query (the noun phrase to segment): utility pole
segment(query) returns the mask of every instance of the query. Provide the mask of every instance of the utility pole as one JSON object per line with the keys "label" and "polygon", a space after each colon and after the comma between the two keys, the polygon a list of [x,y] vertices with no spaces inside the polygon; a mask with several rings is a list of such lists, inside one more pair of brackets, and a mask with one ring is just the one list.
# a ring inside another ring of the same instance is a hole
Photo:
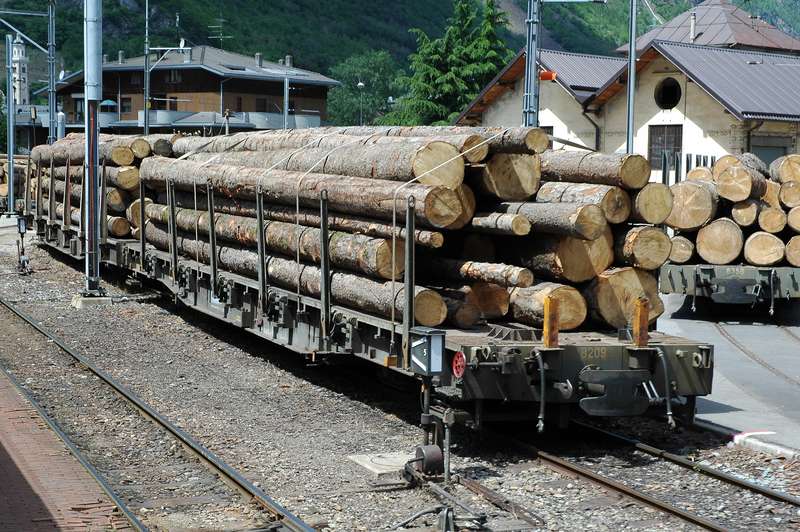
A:
{"label": "utility pole", "polygon": [[287,68],[284,77],[284,84],[283,107],[283,129],[288,131],[289,127],[289,96],[290,88],[289,73]]}
{"label": "utility pole", "polygon": [[595,3],[606,4],[608,0],[528,0],[526,24],[527,28],[526,43],[526,56],[523,107],[523,125],[527,127],[539,127],[539,75],[538,71],[539,45],[541,29],[541,18],[542,4],[547,3]]}
{"label": "utility pole", "polygon": [[99,243],[100,239],[99,162],[99,134],[98,111],[102,97],[102,0],[84,0],[84,62],[85,136],[85,169],[83,197],[85,202],[85,217],[84,222],[86,230],[85,261],[85,271],[86,279],[83,297],[94,297],[104,295],[100,285],[100,254]]}
{"label": "utility pole", "polygon": [[8,175],[8,203],[7,210],[10,214],[15,212],[14,197],[15,179],[14,162],[15,140],[15,104],[13,82],[13,72],[12,57],[13,39],[11,34],[6,34],[6,58],[7,80],[6,98],[7,120],[7,141]]}
{"label": "utility pole", "polygon": [[359,125],[362,126],[364,125],[363,118],[363,90],[365,86],[365,84],[361,81],[359,81],[357,85],[358,90],[359,88],[360,98],[359,115],[360,119],[359,121]]}
{"label": "utility pole", "polygon": [[630,154],[634,153],[634,132],[635,128],[634,117],[635,91],[636,86],[637,28],[637,0],[630,0],[629,12],[629,39],[628,62],[627,99],[627,124],[626,153]]}
{"label": "utility pole", "polygon": [[143,80],[144,100],[144,117],[143,126],[145,135],[149,135],[149,128],[150,122],[149,118],[150,104],[150,52],[149,29],[149,0],[145,0],[145,28],[144,51],[144,76]]}

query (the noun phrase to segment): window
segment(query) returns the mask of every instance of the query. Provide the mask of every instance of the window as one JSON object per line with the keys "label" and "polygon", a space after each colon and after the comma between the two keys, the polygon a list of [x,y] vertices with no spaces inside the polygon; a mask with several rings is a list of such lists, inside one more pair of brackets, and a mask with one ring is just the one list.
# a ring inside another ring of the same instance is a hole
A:
{"label": "window", "polygon": [[759,157],[768,165],[776,159],[793,151],[793,141],[792,137],[773,136],[757,136],[753,135],[750,141],[750,151]]}
{"label": "window", "polygon": [[655,125],[649,127],[648,152],[648,156],[653,170],[660,170],[662,167],[662,155],[666,150],[672,154],[682,151],[682,125]]}
{"label": "window", "polygon": [[265,98],[256,98],[255,107],[255,111],[258,112],[267,112],[267,99]]}
{"label": "window", "polygon": [[132,86],[137,86],[137,87],[142,85],[142,73],[140,72],[133,72],[130,78],[130,82]]}
{"label": "window", "polygon": [[120,112],[123,113],[131,113],[132,111],[132,99],[129,97],[123,97],[120,101]]}
{"label": "window", "polygon": [[83,120],[84,106],[84,99],[75,99],[74,102],[75,121],[79,121]]}
{"label": "window", "polygon": [[672,109],[677,106],[681,99],[682,93],[680,83],[672,77],[667,77],[657,84],[654,94],[654,98],[658,106],[662,109],[667,110]]}
{"label": "window", "polygon": [[168,83],[174,84],[181,83],[182,78],[181,73],[178,69],[173,69],[168,71]]}
{"label": "window", "polygon": [[243,111],[243,102],[242,97],[236,97],[236,112],[240,112],[239,113]]}

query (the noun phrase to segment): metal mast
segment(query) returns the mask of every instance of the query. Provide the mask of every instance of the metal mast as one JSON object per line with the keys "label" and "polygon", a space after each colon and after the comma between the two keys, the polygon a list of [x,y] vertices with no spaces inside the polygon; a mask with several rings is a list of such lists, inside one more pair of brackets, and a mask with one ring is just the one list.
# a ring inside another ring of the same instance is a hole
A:
{"label": "metal mast", "polygon": [[634,108],[636,77],[636,63],[637,47],[636,43],[637,13],[637,0],[630,0],[629,31],[628,69],[627,92],[627,128],[626,151],[629,154],[634,153]]}
{"label": "metal mast", "polygon": [[6,97],[7,119],[7,154],[9,170],[8,189],[8,212],[12,213],[15,212],[14,200],[15,176],[14,167],[15,135],[15,106],[13,82],[13,67],[12,63],[13,59],[12,55],[13,41],[12,35],[6,34],[6,58],[7,80]]}
{"label": "metal mast", "polygon": [[48,139],[48,144],[52,144],[57,139],[57,119],[56,90],[55,57],[55,0],[48,1],[48,42],[47,51],[48,71],[48,114],[49,118]]}
{"label": "metal mast", "polygon": [[102,96],[102,0],[84,0],[84,62],[85,66],[84,85],[85,111],[85,169],[83,197],[85,202],[85,232],[86,238],[85,269],[86,280],[84,296],[98,296],[103,294],[99,285],[100,275],[100,252],[99,248],[100,234],[100,216],[99,185],[99,136],[98,111]]}
{"label": "metal mast", "polygon": [[150,119],[149,115],[150,107],[150,51],[149,28],[149,0],[145,0],[145,17],[144,62],[144,77],[143,81],[144,91],[144,121],[143,123],[145,136],[149,134]]}

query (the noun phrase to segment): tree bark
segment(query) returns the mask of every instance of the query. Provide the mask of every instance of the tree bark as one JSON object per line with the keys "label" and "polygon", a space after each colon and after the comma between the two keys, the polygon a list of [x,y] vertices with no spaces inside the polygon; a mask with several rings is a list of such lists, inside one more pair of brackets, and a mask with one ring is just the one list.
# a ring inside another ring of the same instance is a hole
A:
{"label": "tree bark", "polygon": [[767,207],[760,200],[748,199],[743,201],[734,203],[731,208],[731,217],[736,223],[742,227],[749,227],[756,223],[758,219],[758,215],[762,207]]}
{"label": "tree bark", "polygon": [[669,258],[670,262],[677,264],[684,264],[690,262],[694,254],[695,247],[693,242],[684,236],[677,235],[671,238],[672,245]]}
{"label": "tree bark", "polygon": [[717,160],[712,169],[718,195],[733,202],[742,201],[749,198],[760,199],[766,192],[767,180],[764,174],[757,168],[749,163],[753,162],[746,158],[739,157],[732,155],[726,155]]}
{"label": "tree bark", "polygon": [[523,245],[513,245],[503,246],[503,256],[509,263],[522,265],[531,270],[534,274],[548,279],[578,282],[588,281],[609,267],[613,262],[613,236],[610,228],[608,226],[600,238],[590,241],[569,237],[532,237]]}
{"label": "tree bark", "polygon": [[669,259],[672,246],[670,238],[660,229],[650,226],[636,226],[629,229],[619,231],[615,236],[615,257],[618,262],[625,265],[632,266],[646,270],[654,270],[660,267]]}
{"label": "tree bark", "polygon": [[461,204],[455,192],[446,188],[414,184],[407,186],[395,195],[398,183],[353,177],[271,170],[212,164],[204,165],[194,162],[155,157],[150,157],[143,161],[140,168],[140,178],[147,184],[164,184],[170,178],[174,179],[175,187],[190,192],[196,187],[201,191],[209,181],[216,192],[225,197],[255,200],[258,186],[262,186],[265,202],[270,203],[294,206],[299,191],[300,205],[314,208],[319,206],[320,192],[327,190],[330,210],[392,220],[393,198],[397,197],[396,208],[397,221],[405,220],[406,197],[414,197],[416,201],[415,216],[419,224],[435,227],[445,227],[457,219],[461,212]]}
{"label": "tree bark", "polygon": [[672,228],[684,231],[691,231],[699,229],[715,218],[717,210],[718,198],[714,185],[704,181],[684,181],[670,186],[673,196],[673,208],[669,216],[666,220],[666,224]]}
{"label": "tree bark", "polygon": [[626,221],[631,213],[631,199],[627,192],[617,186],[587,184],[581,183],[549,182],[542,185],[536,197],[536,203],[578,203],[599,205],[609,223],[620,223]]}
{"label": "tree bark", "polygon": [[[384,279],[392,279],[392,254],[390,241],[333,231],[329,233],[329,255],[332,266],[351,270]],[[265,248],[272,252],[295,258],[299,248],[301,260],[320,265],[322,253],[320,229],[275,221],[265,221]],[[258,227],[256,219],[224,214],[216,214],[214,226],[216,237],[248,247],[258,247]],[[196,231],[204,237],[208,235],[208,213],[204,211],[178,208],[175,213],[177,227],[191,235]],[[169,221],[169,207],[161,204],[147,204],[145,208],[146,219],[166,225]],[[404,267],[403,242],[398,240],[394,256],[395,278],[401,278]]]}
{"label": "tree bark", "polygon": [[760,210],[758,217],[758,224],[760,229],[768,233],[779,233],[786,227],[788,219],[786,214],[781,208],[765,207]]}
{"label": "tree bark", "polygon": [[520,267],[497,263],[488,263],[466,260],[432,257],[427,261],[428,267],[425,271],[417,271],[418,275],[424,275],[432,279],[437,279],[472,282],[476,281],[496,284],[507,287],[526,287],[533,284],[533,275],[530,270]]}
{"label": "tree bark", "polygon": [[517,153],[524,154],[545,152],[549,144],[549,137],[543,129],[521,127],[513,128],[491,127],[437,126],[354,126],[352,127],[338,127],[320,128],[321,132],[334,132],[345,135],[378,135],[408,137],[451,136],[466,135],[479,135],[489,139],[488,144],[491,153]]}
{"label": "tree bark", "polygon": [[637,300],[645,297],[648,301],[648,314],[649,322],[653,323],[664,311],[663,302],[659,296],[657,282],[654,276],[648,272],[630,267],[610,269],[602,273],[584,289],[583,294],[586,299],[592,318],[598,321],[606,323],[615,329],[625,328],[633,322]]}
{"label": "tree bark", "polygon": [[542,181],[554,181],[618,186],[626,189],[637,190],[645,186],[650,179],[651,167],[649,162],[643,156],[624,154],[605,154],[572,150],[547,150],[542,155]]}
{"label": "tree bark", "polygon": [[788,212],[787,217],[787,224],[795,233],[800,233],[800,207],[795,207]]}
{"label": "tree bark", "polygon": [[176,156],[182,156],[190,152],[201,153],[212,153],[249,151],[253,152],[292,149],[334,148],[345,145],[368,145],[372,144],[403,145],[413,145],[418,148],[423,148],[432,142],[444,142],[453,146],[461,153],[467,162],[476,163],[483,161],[487,157],[489,149],[488,144],[481,144],[485,140],[482,136],[473,134],[445,136],[405,137],[377,135],[354,136],[331,132],[321,132],[316,129],[306,130],[244,132],[228,136],[220,136],[211,138],[191,136],[177,139],[173,147]]}
{"label": "tree bark", "polygon": [[[130,202],[130,199],[127,193],[114,187],[107,187],[106,192],[106,207],[108,211],[119,213],[125,213],[127,207]],[[81,200],[82,191],[82,187],[76,184],[70,187],[70,197],[74,205],[79,205]],[[56,180],[54,183],[56,198],[63,199],[66,187],[64,181]],[[50,186],[49,179],[42,179],[42,191],[47,193],[49,198],[49,188]]]}
{"label": "tree bark", "polygon": [[729,264],[738,258],[741,254],[743,246],[743,234],[741,228],[734,222],[728,218],[720,218],[703,227],[697,234],[696,241],[696,249],[701,258],[709,264],[722,265]]}
{"label": "tree bark", "polygon": [[780,203],[784,206],[789,209],[800,206],[800,181],[787,181],[781,185],[779,196]]}
{"label": "tree bark", "polygon": [[419,183],[456,189],[463,183],[465,165],[456,148],[448,143],[434,140],[420,148],[416,145],[400,143],[360,145],[345,145],[335,148],[288,149],[258,152],[197,153],[188,157],[190,161],[205,162],[212,160],[215,164],[244,166],[254,168],[303,172],[312,171],[316,173],[405,182],[417,178]]}
{"label": "tree bark", "polygon": [[477,232],[497,235],[518,236],[523,236],[529,234],[531,230],[531,224],[525,216],[518,214],[495,212],[485,212],[483,213],[477,213],[472,219],[470,223],[470,229]]}
{"label": "tree bark", "polygon": [[[379,238],[391,239],[394,233],[396,239],[404,240],[406,233],[404,224],[394,228],[389,224],[374,220],[350,215],[346,216],[328,212],[328,219],[329,229]],[[264,204],[264,219],[293,223],[299,221],[300,225],[311,227],[320,227],[321,220],[319,210],[300,208],[299,219],[295,207]],[[239,200],[222,197],[215,199],[215,209],[217,213],[256,218],[257,214],[255,201]],[[198,193],[196,205],[193,193],[176,192],[176,207],[203,210],[207,210],[207,198],[203,190],[203,194]],[[415,228],[415,242],[419,245],[430,248],[440,248],[444,241],[443,233]],[[167,203],[166,193],[160,193],[157,200],[163,204]]]}
{"label": "tree bark", "polygon": [[[137,167],[133,166],[124,166],[120,167],[106,166],[105,170],[106,172],[107,185],[111,185],[126,191],[130,191],[137,190],[139,185],[139,171]],[[82,165],[69,166],[70,180],[74,183],[83,183],[84,168]],[[63,181],[66,180],[67,170],[67,166],[60,166],[53,169],[53,174],[55,178]],[[42,181],[47,179],[43,174]]]}
{"label": "tree bark", "polygon": [[[398,319],[402,319],[405,302],[403,283],[395,283],[394,294],[391,282],[380,282],[349,273],[333,272],[330,281],[331,296],[334,303],[370,314],[390,317],[393,305]],[[300,293],[319,298],[321,274],[320,268],[306,264],[297,265],[295,261],[274,256],[267,256],[267,272],[271,284],[292,290],[300,288]],[[414,300],[416,321],[422,325],[432,327],[440,325],[446,319],[447,309],[442,297],[432,290],[417,285]],[[225,246],[217,246],[218,265],[221,269],[257,279],[258,269],[258,254],[253,251]],[[204,242],[199,242],[178,234],[177,243],[178,249],[186,256],[207,264],[210,260],[210,246]],[[146,240],[161,250],[169,249],[169,232],[149,222],[145,227]]]}
{"label": "tree bark", "polygon": [[562,203],[504,202],[493,207],[496,211],[505,213],[522,215],[527,219],[534,234],[541,233],[573,237],[586,240],[593,240],[599,238],[608,226],[605,216],[601,208],[596,205],[580,203]]}
{"label": "tree bark", "polygon": [[661,183],[649,183],[640,190],[632,195],[631,200],[632,206],[630,219],[634,221],[656,225],[662,224],[668,218],[672,211],[673,203],[673,198],[672,193],[668,186]]}
{"label": "tree bark", "polygon": [[510,300],[513,318],[519,322],[538,327],[542,327],[544,322],[544,301],[550,295],[558,301],[558,330],[569,330],[577,328],[585,321],[587,314],[587,307],[585,299],[578,290],[571,286],[549,282],[542,282],[528,288],[516,288],[510,289]]}
{"label": "tree bark", "polygon": [[[85,142],[82,135],[61,139],[50,145],[38,145],[31,150],[31,157],[34,162],[44,165],[49,165],[52,156],[54,166],[66,166],[68,159],[71,165],[79,165],[84,162],[85,154]],[[137,137],[131,136],[121,136],[102,134],[98,148],[100,160],[105,160],[118,166],[127,166],[133,164],[135,157],[131,145]]]}
{"label": "tree bark", "polygon": [[780,262],[784,259],[786,246],[781,239],[774,235],[766,232],[759,231],[754,233],[748,237],[744,245],[744,257],[747,262],[755,266],[770,266]]}
{"label": "tree bark", "polygon": [[796,235],[791,238],[786,244],[785,251],[785,256],[788,263],[792,266],[796,267],[800,267],[800,235]]}
{"label": "tree bark", "polygon": [[470,172],[470,183],[479,191],[503,200],[526,200],[538,191],[540,180],[540,164],[539,155],[499,153],[494,155],[483,164],[472,168]]}
{"label": "tree bark", "polygon": [[779,158],[772,162],[769,167],[769,174],[772,179],[779,183],[785,183],[793,181],[800,181],[800,154],[791,154]]}

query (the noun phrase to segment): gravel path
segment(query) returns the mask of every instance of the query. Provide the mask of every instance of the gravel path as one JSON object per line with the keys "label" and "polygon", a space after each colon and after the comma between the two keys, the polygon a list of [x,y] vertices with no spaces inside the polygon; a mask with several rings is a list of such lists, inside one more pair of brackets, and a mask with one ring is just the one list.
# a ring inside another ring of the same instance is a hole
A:
{"label": "gravel path", "polygon": [[[27,278],[11,274],[13,258],[0,256],[0,295],[10,299],[103,368],[300,517],[326,530],[381,530],[439,502],[426,490],[376,490],[374,477],[347,459],[348,455],[391,451],[411,454],[419,439],[416,389],[367,363],[326,366],[303,366],[296,355],[182,308],[179,313],[167,303],[141,302],[75,311],[68,304],[83,284],[80,271],[33,247],[30,254],[36,274]],[[479,480],[545,519],[547,530],[685,530],[683,522],[609,494],[590,484],[555,473],[530,458],[480,444],[464,437],[453,458],[454,472]],[[488,514],[497,529],[514,529],[510,516],[459,486],[452,491]],[[626,471],[647,478],[638,463]],[[419,526],[435,524],[431,517],[414,522]],[[123,295],[122,290],[106,285],[111,295]],[[657,474],[675,476],[668,469]]]}

